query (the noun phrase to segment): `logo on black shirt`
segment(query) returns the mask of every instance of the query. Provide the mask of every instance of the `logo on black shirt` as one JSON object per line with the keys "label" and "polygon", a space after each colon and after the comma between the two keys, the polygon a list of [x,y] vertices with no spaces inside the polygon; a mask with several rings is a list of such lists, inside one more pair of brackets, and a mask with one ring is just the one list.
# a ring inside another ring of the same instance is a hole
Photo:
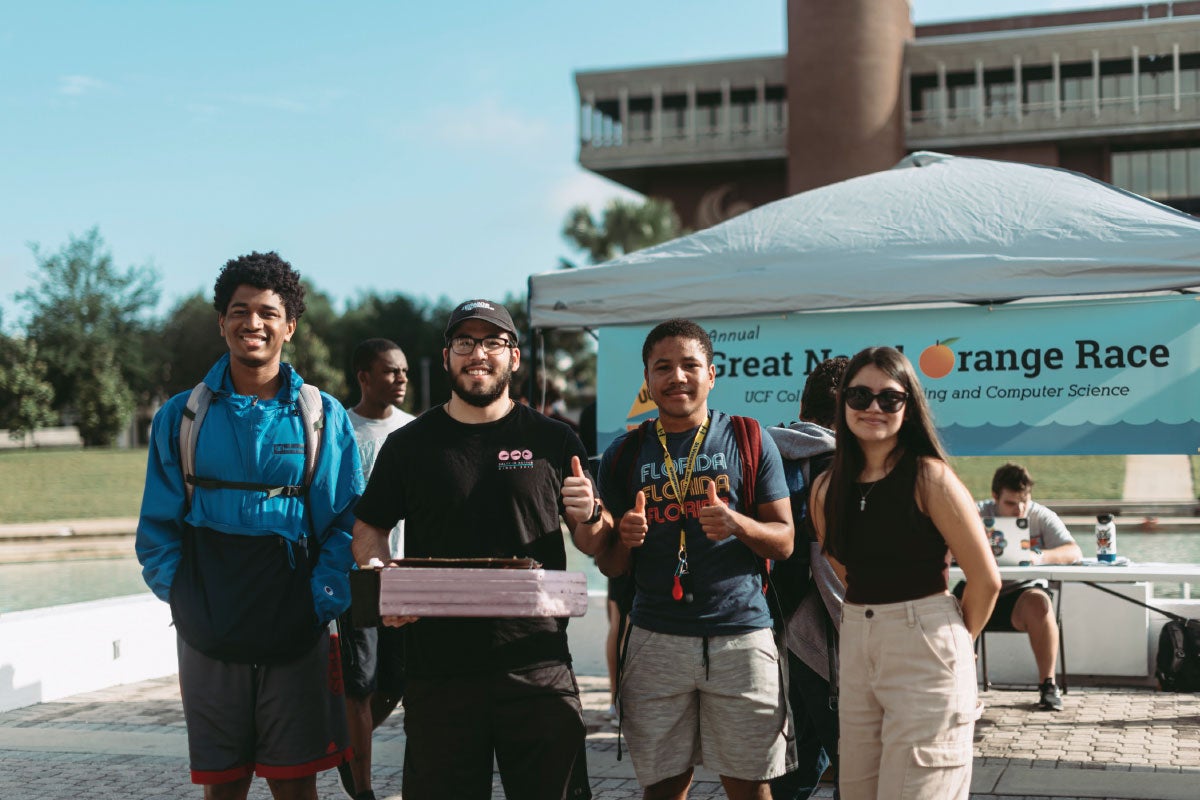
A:
{"label": "logo on black shirt", "polygon": [[498,469],[505,470],[528,468],[533,468],[533,454],[531,450],[518,448],[510,450],[501,450],[498,454]]}

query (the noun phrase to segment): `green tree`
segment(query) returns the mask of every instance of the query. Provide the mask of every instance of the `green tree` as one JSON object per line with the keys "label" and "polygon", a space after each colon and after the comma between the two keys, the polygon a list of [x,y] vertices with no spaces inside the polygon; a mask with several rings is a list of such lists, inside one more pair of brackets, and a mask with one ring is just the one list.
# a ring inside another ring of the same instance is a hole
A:
{"label": "green tree", "polygon": [[115,363],[115,354],[102,342],[88,343],[88,356],[85,369],[77,376],[75,385],[77,393],[75,407],[79,432],[86,446],[112,446],[118,435],[131,418],[135,409],[134,395],[123,377],[121,368]]}
{"label": "green tree", "polygon": [[[576,247],[587,252],[591,263],[598,264],[622,255],[676,238],[683,232],[680,220],[670,201],[651,198],[642,203],[619,199],[613,199],[607,203],[597,220],[586,205],[575,206],[568,214],[562,232],[563,236]],[[564,259],[563,266],[570,267],[575,265]]]}
{"label": "green tree", "polygon": [[328,295],[318,290],[309,281],[304,281],[306,311],[300,319],[291,341],[284,347],[282,359],[293,365],[305,381],[313,384],[334,397],[344,398],[348,392],[344,372],[333,353],[329,344],[329,338],[339,325],[339,317]]}
{"label": "green tree", "polygon": [[169,397],[192,388],[201,380],[211,367],[229,349],[220,334],[211,298],[198,291],[178,301],[158,326],[157,335],[152,336],[151,357],[156,367],[159,394]]}
{"label": "green tree", "polygon": [[[576,248],[585,252],[590,263],[598,264],[629,253],[674,239],[685,232],[671,202],[664,200],[651,198],[642,203],[619,199],[609,200],[597,220],[586,205],[577,206],[568,212],[562,231],[564,238]],[[566,386],[564,393],[569,404],[581,404],[594,396],[597,375],[594,341],[587,332],[555,330],[545,332],[543,337],[547,366],[563,376]],[[560,259],[560,266],[569,269],[577,265],[566,259]]]}
{"label": "green tree", "polygon": [[354,405],[359,399],[357,380],[351,362],[353,351],[359,342],[369,338],[382,337],[396,342],[404,351],[409,363],[409,384],[404,405],[409,412],[420,413],[427,409],[422,398],[428,398],[429,406],[444,402],[449,393],[449,384],[442,366],[443,331],[455,304],[444,298],[435,302],[420,300],[399,293],[385,296],[369,292],[351,303],[329,340],[334,351],[336,361],[344,371],[348,387],[347,405]]}
{"label": "green tree", "polygon": [[46,380],[46,364],[38,358],[36,343],[26,339],[13,338],[0,334],[0,428],[8,429],[10,436],[15,439],[38,428],[54,424],[56,417],[52,410],[54,397],[53,389]]}
{"label": "green tree", "polygon": [[[145,357],[146,331],[150,326],[149,313],[159,298],[157,273],[149,267],[116,268],[97,227],[78,237],[72,235],[56,253],[44,254],[37,244],[30,245],[37,265],[33,287],[15,296],[29,311],[26,335],[37,343],[40,356],[48,366],[47,377],[54,389],[56,409],[80,414],[82,438],[87,445],[111,442],[108,432],[119,431],[128,421],[135,396],[147,397],[157,382],[152,360]],[[82,433],[84,425],[99,438]],[[101,421],[97,415],[117,415]],[[86,407],[87,423],[82,422]]]}

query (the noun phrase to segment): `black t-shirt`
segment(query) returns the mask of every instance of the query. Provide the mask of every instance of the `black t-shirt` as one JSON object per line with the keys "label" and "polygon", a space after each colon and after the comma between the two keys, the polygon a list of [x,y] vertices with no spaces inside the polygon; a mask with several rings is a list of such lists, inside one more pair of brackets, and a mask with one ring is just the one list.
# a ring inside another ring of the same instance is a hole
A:
{"label": "black t-shirt", "polygon": [[[439,406],[391,434],[380,451],[367,487],[355,510],[356,517],[371,525],[388,530],[404,518],[406,557],[532,557],[549,569],[565,570],[566,556],[560,525],[562,481],[571,471],[571,456],[578,456],[586,468],[587,457],[579,438],[567,425],[550,419],[520,403],[502,419],[492,423],[466,424],[454,420]],[[527,669],[570,661],[566,636],[566,619],[540,618],[470,619],[426,618],[408,626],[407,672],[415,677]]]}

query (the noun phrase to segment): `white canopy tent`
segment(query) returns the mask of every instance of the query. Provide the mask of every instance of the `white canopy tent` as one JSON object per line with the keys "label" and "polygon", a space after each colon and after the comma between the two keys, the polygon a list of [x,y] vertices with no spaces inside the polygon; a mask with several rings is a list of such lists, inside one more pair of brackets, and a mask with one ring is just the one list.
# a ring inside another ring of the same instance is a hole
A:
{"label": "white canopy tent", "polygon": [[581,328],[653,322],[675,316],[717,318],[801,311],[942,302],[984,302],[1021,298],[1149,292],[1200,286],[1200,219],[1068,170],[918,151],[892,169],[813,190],[757,208],[717,226],[595,266],[538,274],[529,279],[530,319],[534,329]]}

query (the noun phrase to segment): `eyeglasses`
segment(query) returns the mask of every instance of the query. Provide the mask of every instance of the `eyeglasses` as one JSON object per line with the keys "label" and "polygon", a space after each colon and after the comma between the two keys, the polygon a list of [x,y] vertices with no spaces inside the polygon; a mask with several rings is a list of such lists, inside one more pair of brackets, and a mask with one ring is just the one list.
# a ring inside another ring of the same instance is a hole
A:
{"label": "eyeglasses", "polygon": [[906,392],[898,390],[885,390],[876,394],[871,392],[867,387],[859,386],[852,386],[844,390],[843,397],[846,404],[851,408],[857,411],[865,411],[877,400],[880,411],[890,414],[895,413],[904,407],[908,396]]}
{"label": "eyeglasses", "polygon": [[507,348],[511,348],[516,345],[507,338],[496,336],[478,338],[467,335],[458,335],[449,340],[448,346],[451,351],[458,355],[470,355],[475,351],[476,347],[481,346],[486,354],[496,354]]}

